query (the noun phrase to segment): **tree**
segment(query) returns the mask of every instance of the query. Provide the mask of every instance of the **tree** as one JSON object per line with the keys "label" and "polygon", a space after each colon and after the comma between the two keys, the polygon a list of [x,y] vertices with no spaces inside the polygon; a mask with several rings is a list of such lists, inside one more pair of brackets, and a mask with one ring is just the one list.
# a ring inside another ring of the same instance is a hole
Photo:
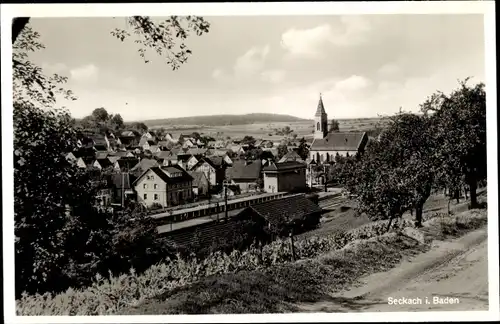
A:
{"label": "tree", "polygon": [[130,124],[130,128],[133,130],[137,131],[139,134],[143,134],[149,130],[148,126],[141,122],[134,122]]}
{"label": "tree", "polygon": [[73,151],[76,147],[77,136],[70,123],[71,118],[67,112],[55,110],[46,111],[29,104],[14,102],[14,211],[16,243],[16,283],[18,292],[24,290],[36,291],[40,288],[46,288],[57,283],[60,266],[67,262],[65,243],[67,232],[71,230],[73,224],[67,220],[67,206],[77,208],[83,204],[91,204],[92,194],[88,177],[65,159],[65,154]]}
{"label": "tree", "polygon": [[428,117],[404,113],[389,118],[390,123],[381,140],[370,142],[364,155],[361,157],[337,158],[344,161],[334,170],[339,174],[338,178],[348,191],[357,195],[358,210],[367,214],[374,219],[390,219],[389,226],[394,218],[400,218],[405,211],[415,208],[416,212],[416,226],[421,226],[422,220],[423,205],[430,195],[436,172],[434,155],[435,147],[430,131]]}
{"label": "tree", "polygon": [[486,179],[487,175],[486,164],[487,157],[486,152],[486,95],[483,82],[472,86],[467,85],[468,79],[459,82],[459,87],[449,95],[445,95],[439,92],[434,94],[421,105],[422,112],[431,116],[432,124],[432,133],[440,147],[436,152],[439,163],[439,184],[445,187],[457,189],[463,181],[469,186],[471,203],[471,208],[477,207],[477,185],[478,181]]}
{"label": "tree", "polygon": [[254,145],[256,141],[256,139],[252,136],[246,135],[241,142],[243,144]]}
{"label": "tree", "polygon": [[110,116],[106,109],[101,107],[102,108],[98,108],[94,109],[91,115],[92,119],[97,123],[107,123],[110,118]]}
{"label": "tree", "polygon": [[339,132],[339,122],[337,120],[333,119],[332,119],[330,123],[329,130],[329,132]]}
{"label": "tree", "polygon": [[[74,120],[67,112],[53,109],[58,102],[58,95],[71,100],[77,99],[71,91],[64,89],[63,85],[68,79],[56,74],[50,77],[45,76],[41,68],[29,61],[28,54],[45,47],[38,40],[40,35],[29,27],[30,17],[13,19],[13,46],[14,156],[14,202],[16,270],[16,295],[23,291],[32,292],[56,291],[83,281],[89,282],[98,271],[106,275],[109,268],[115,273],[128,271],[131,265],[144,267],[150,265],[149,260],[154,260],[150,253],[156,253],[156,262],[168,254],[156,244],[156,225],[137,216],[127,222],[108,214],[103,214],[94,208],[96,187],[92,186],[88,175],[65,160],[65,155],[77,148],[77,137]],[[129,24],[140,39],[135,42],[143,46],[139,50],[141,56],[147,61],[144,54],[147,47],[167,58],[167,62],[175,71],[191,53],[183,43],[191,30],[200,35],[208,31],[209,24],[199,17],[172,17],[164,22],[155,23],[151,18],[137,16],[128,19]],[[95,113],[99,122],[110,118],[103,108]],[[122,40],[131,35],[125,31],[115,30],[112,34]],[[148,130],[146,125],[138,123],[137,128]],[[89,117],[83,121],[92,125],[93,118]],[[179,50],[174,48],[180,38]]]}
{"label": "tree", "polygon": [[118,131],[122,130],[124,126],[124,122],[123,119],[120,114],[116,114],[112,116],[109,122],[110,126],[110,128],[114,131]]}
{"label": "tree", "polygon": [[302,159],[305,160],[308,158],[309,154],[309,149],[307,145],[307,143],[304,137],[300,140],[300,143],[297,152]]}
{"label": "tree", "polygon": [[281,145],[278,146],[278,159],[280,159],[288,153],[288,149],[286,145],[281,144]]}

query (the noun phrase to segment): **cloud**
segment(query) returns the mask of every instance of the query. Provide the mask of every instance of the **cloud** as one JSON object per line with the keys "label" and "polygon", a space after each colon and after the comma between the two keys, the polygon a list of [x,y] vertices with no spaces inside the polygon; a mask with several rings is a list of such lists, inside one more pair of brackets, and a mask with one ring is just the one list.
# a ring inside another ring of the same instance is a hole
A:
{"label": "cloud", "polygon": [[96,78],[98,74],[98,69],[95,65],[91,64],[89,64],[84,66],[76,68],[70,70],[70,74],[72,79],[77,81],[81,81],[92,80]]}
{"label": "cloud", "polygon": [[370,23],[364,18],[360,16],[344,16],[340,18],[340,23],[332,27],[330,24],[325,24],[309,29],[298,29],[292,28],[283,33],[281,39],[281,44],[284,49],[287,50],[289,55],[293,57],[314,58],[321,58],[325,56],[325,46],[332,45],[345,47],[358,45],[368,40],[367,34],[371,29]]}
{"label": "cloud", "polygon": [[137,85],[137,79],[134,77],[130,76],[121,80],[120,82],[123,87],[128,89],[135,88]]}
{"label": "cloud", "polygon": [[212,77],[217,80],[221,80],[225,78],[226,74],[225,73],[222,69],[215,69],[212,73]]}
{"label": "cloud", "polygon": [[262,71],[261,76],[263,81],[275,84],[282,82],[285,78],[286,74],[286,70],[280,70],[276,69],[272,70]]}
{"label": "cloud", "polygon": [[340,81],[336,83],[335,88],[336,89],[340,91],[357,91],[365,89],[371,85],[371,81],[365,77],[356,75],[353,75],[348,78]]}
{"label": "cloud", "polygon": [[67,66],[63,63],[57,63],[53,64],[47,63],[42,63],[42,69],[48,72],[53,73],[60,73],[66,70],[67,70]]}
{"label": "cloud", "polygon": [[244,54],[242,56],[238,57],[234,65],[233,69],[235,77],[239,78],[243,78],[251,76],[261,71],[264,67],[265,60],[268,55],[270,51],[269,45],[261,47],[253,47]]}
{"label": "cloud", "polygon": [[395,63],[387,63],[379,68],[377,71],[378,74],[383,77],[390,77],[398,75],[401,71],[401,69],[399,65]]}

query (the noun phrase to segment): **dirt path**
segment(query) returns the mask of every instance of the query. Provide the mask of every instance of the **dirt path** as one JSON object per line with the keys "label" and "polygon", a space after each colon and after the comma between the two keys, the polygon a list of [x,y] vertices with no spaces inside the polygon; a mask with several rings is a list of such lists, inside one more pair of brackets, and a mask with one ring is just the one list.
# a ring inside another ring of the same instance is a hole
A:
{"label": "dirt path", "polygon": [[[446,310],[450,311],[481,310],[488,310],[487,229],[483,228],[455,240],[446,242],[435,241],[431,250],[412,259],[402,262],[398,267],[386,272],[373,274],[361,279],[360,285],[350,290],[331,296],[331,300],[301,305],[302,311],[309,312],[346,312],[361,311],[378,312],[431,311]],[[391,299],[400,303],[390,303]]]}

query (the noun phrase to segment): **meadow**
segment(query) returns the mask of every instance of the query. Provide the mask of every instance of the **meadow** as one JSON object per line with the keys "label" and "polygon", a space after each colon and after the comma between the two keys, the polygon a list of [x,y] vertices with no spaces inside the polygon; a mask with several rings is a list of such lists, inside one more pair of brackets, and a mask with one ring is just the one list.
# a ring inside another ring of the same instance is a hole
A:
{"label": "meadow", "polygon": [[[232,139],[240,139],[246,136],[253,136],[254,138],[266,140],[281,140],[284,136],[275,134],[275,129],[282,129],[288,125],[294,133],[292,134],[297,134],[297,138],[312,138],[314,127],[312,119],[311,121],[261,123],[237,125],[206,126],[202,125],[159,125],[151,128],[153,129],[164,128],[167,132],[171,133],[175,136],[182,134],[186,135],[194,132],[198,132],[203,135],[210,136],[216,138],[220,137],[225,138],[228,136]],[[353,131],[367,131],[373,129],[381,122],[381,118],[361,118],[359,119],[339,119],[339,130],[348,132]]]}

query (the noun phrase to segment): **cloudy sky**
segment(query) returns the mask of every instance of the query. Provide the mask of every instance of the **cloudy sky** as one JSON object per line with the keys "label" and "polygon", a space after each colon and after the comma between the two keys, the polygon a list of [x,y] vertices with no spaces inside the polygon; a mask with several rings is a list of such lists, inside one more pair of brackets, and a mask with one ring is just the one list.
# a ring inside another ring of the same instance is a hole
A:
{"label": "cloudy sky", "polygon": [[32,54],[31,59],[42,66],[47,73],[56,72],[69,77],[69,86],[79,98],[76,102],[64,103],[75,117],[87,116],[94,108],[105,107],[109,112],[120,113],[125,120],[135,120],[216,114],[239,114],[257,112],[288,114],[305,118],[312,118],[321,92],[329,118],[373,117],[382,114],[393,114],[401,107],[405,110],[417,110],[418,104],[436,90],[449,91],[456,87],[458,80],[472,75],[474,82],[485,81],[483,16],[479,15],[363,15],[359,16],[317,16],[205,17],[211,24],[210,32],[200,37],[192,35],[187,44],[194,54],[179,70],[173,71],[162,58],[153,53],[149,55],[150,63],[146,64],[139,56],[133,38],[121,43],[109,34],[112,29],[125,26],[124,18],[36,18],[31,21],[32,28],[40,33],[46,49]]}

